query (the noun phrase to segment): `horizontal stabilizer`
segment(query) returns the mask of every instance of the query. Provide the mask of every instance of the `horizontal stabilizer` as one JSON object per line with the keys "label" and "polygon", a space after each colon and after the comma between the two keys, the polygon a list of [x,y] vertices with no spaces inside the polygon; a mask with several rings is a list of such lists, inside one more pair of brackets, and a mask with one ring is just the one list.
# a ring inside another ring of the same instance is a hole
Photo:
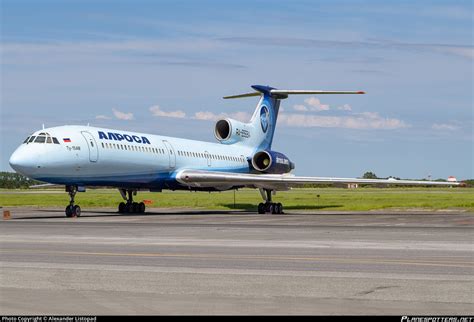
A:
{"label": "horizontal stabilizer", "polygon": [[365,91],[338,91],[316,90],[294,90],[276,89],[268,86],[258,85],[251,86],[257,91],[248,93],[241,94],[222,97],[225,99],[243,98],[248,97],[259,96],[265,94],[272,96],[279,99],[283,99],[288,97],[288,95],[298,95],[317,94],[315,95],[322,94],[365,94]]}
{"label": "horizontal stabilizer", "polygon": [[274,89],[269,92],[272,94],[292,95],[297,94],[365,94],[365,92],[363,91],[336,91],[316,90],[282,90]]}
{"label": "horizontal stabilizer", "polygon": [[251,92],[253,93],[248,93],[236,95],[222,97],[225,99],[231,99],[240,98],[256,96],[260,96],[262,94],[259,92]]}

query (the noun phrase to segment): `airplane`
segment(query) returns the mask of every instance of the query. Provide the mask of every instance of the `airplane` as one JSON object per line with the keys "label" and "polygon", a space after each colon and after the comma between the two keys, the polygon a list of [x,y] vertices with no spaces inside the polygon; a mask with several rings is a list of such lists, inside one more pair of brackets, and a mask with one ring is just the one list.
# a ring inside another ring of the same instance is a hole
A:
{"label": "airplane", "polygon": [[252,85],[253,92],[223,97],[230,99],[260,96],[259,101],[249,123],[245,123],[229,118],[220,119],[215,124],[214,133],[218,143],[207,142],[157,135],[79,125],[68,125],[42,129],[31,134],[11,155],[9,163],[14,170],[28,177],[54,185],[64,185],[71,200],[65,210],[66,217],[81,216],[81,207],[75,204],[75,193],[85,191],[86,186],[104,186],[117,188],[124,200],[118,206],[118,213],[145,213],[145,203],[132,200],[138,191],[160,192],[165,189],[215,192],[247,187],[259,190],[264,201],[258,205],[258,213],[283,214],[283,205],[272,201],[272,193],[305,184],[335,184],[408,185],[453,186],[459,184],[451,182],[421,181],[386,179],[375,179],[295,176],[291,172],[296,166],[285,154],[272,150],[272,143],[281,101],[291,95],[318,94],[366,94],[362,91],[284,90],[262,85]]}

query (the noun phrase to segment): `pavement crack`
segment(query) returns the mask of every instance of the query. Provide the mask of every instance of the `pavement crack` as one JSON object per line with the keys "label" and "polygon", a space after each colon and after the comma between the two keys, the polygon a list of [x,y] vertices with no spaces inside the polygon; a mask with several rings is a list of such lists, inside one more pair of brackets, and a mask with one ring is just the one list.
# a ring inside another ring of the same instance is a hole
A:
{"label": "pavement crack", "polygon": [[372,288],[366,291],[360,292],[355,295],[361,296],[362,295],[367,295],[373,293],[377,291],[382,290],[393,288],[397,288],[399,286],[377,286],[379,287]]}

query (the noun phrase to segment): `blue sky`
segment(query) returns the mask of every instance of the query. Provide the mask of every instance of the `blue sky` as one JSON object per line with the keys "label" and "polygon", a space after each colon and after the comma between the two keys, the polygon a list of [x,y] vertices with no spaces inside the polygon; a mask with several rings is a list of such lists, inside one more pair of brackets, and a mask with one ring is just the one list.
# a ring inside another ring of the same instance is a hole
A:
{"label": "blue sky", "polygon": [[222,100],[222,96],[249,91],[252,84],[264,84],[287,89],[366,90],[368,95],[291,97],[283,102],[273,148],[288,155],[296,164],[296,174],[327,176],[359,176],[368,170],[380,176],[447,178],[450,174],[460,178],[473,178],[473,121],[473,1],[180,1],[40,1],[2,0],[1,5],[1,170],[9,170],[8,157],[27,135],[38,128],[67,124],[86,124],[213,141],[213,127],[215,120],[224,114],[244,121],[254,111],[256,99]]}

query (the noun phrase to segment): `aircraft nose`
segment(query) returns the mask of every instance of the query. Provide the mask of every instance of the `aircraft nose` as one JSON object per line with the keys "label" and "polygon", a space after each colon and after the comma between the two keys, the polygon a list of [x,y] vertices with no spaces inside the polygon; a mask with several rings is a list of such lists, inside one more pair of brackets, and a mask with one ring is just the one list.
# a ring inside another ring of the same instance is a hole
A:
{"label": "aircraft nose", "polygon": [[32,174],[36,168],[36,163],[35,165],[31,157],[27,154],[25,150],[20,147],[12,154],[9,160],[9,163],[12,168],[16,171],[25,175]]}

